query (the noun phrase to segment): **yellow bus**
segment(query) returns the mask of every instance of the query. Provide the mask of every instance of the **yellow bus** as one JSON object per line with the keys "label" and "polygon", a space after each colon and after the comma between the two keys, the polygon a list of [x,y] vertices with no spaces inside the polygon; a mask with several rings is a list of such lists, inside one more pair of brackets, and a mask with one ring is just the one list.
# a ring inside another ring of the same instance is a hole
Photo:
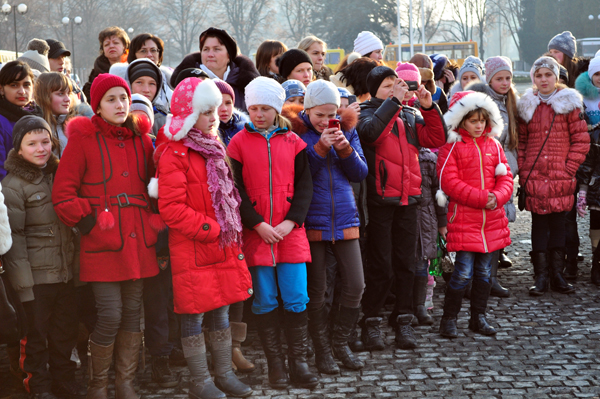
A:
{"label": "yellow bus", "polygon": [[[9,62],[12,61],[16,60],[15,52],[13,51],[4,50],[0,50],[0,63],[4,64]],[[23,55],[19,52],[19,56]]]}
{"label": "yellow bus", "polygon": [[[444,54],[450,59],[461,65],[468,56],[472,55],[478,57],[478,49],[477,42],[471,41],[467,42],[430,43],[425,44],[425,54],[429,55],[436,54]],[[384,63],[390,67],[395,69],[398,61],[398,45],[393,45],[391,44],[386,46],[383,56]],[[410,44],[402,44],[402,55],[401,62],[407,62],[410,60]],[[422,52],[422,44],[413,44],[414,53]]]}
{"label": "yellow bus", "polygon": [[345,51],[342,49],[337,48],[339,49],[329,49],[327,50],[325,59],[324,64],[333,70],[336,68],[345,56]]}

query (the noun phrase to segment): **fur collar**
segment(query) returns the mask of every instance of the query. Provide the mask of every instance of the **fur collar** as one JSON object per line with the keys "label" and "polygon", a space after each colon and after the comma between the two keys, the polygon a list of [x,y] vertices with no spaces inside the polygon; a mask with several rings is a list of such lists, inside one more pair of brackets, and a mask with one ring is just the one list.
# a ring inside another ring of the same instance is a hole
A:
{"label": "fur collar", "polygon": [[[294,104],[288,104],[283,106],[281,114],[292,122],[292,129],[296,134],[301,135],[313,129],[313,128],[310,124],[308,117],[300,113],[305,109],[302,105]],[[348,132],[355,128],[358,121],[358,117],[354,111],[347,109],[342,111],[340,117],[340,127],[343,132]]]}
{"label": "fur collar", "polygon": [[[65,135],[67,138],[80,136],[83,137],[88,137],[92,136],[99,131],[104,135],[108,137],[116,136],[117,130],[122,129],[128,132],[132,132],[130,130],[124,127],[121,128],[110,124],[106,122],[100,117],[98,115],[94,115],[92,119],[82,116],[71,119],[67,123],[65,131]],[[133,119],[134,130],[133,134],[140,136],[151,132],[152,126],[147,118],[141,118],[136,115],[130,115],[129,117]]]}
{"label": "fur collar", "polygon": [[231,66],[231,70],[226,82],[233,86],[237,86],[240,92],[253,80],[260,75],[253,62],[247,57],[243,55],[238,55],[233,61]]}
{"label": "fur collar", "polygon": [[41,181],[45,174],[55,174],[58,167],[59,160],[54,153],[52,153],[47,163],[47,165],[43,170],[27,161],[14,150],[16,149],[11,149],[4,164],[5,169],[11,174],[13,174],[22,179],[28,182],[37,184]]}
{"label": "fur collar", "polygon": [[[564,85],[560,84],[558,87],[558,91],[551,99],[548,103],[556,114],[567,114],[578,108],[582,108],[583,97],[576,90],[568,88]],[[529,123],[541,101],[536,92],[530,87],[520,99],[517,104],[518,113],[520,118]]]}
{"label": "fur collar", "polygon": [[582,72],[576,80],[575,85],[576,90],[585,98],[591,100],[595,100],[600,98],[600,90],[598,87],[594,86],[587,72]]}

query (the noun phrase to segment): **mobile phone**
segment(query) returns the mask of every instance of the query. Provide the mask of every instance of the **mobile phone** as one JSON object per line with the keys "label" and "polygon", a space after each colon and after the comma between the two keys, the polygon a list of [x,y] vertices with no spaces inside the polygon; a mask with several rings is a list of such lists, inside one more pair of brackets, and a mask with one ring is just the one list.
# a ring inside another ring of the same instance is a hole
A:
{"label": "mobile phone", "polygon": [[357,97],[354,95],[349,95],[348,98],[348,105],[355,103],[357,101]]}
{"label": "mobile phone", "polygon": [[416,81],[404,81],[406,82],[408,86],[408,90],[410,91],[414,91],[418,90],[419,86],[418,82]]}
{"label": "mobile phone", "polygon": [[330,119],[328,124],[328,128],[335,128],[339,130],[340,128],[340,121],[336,119]]}

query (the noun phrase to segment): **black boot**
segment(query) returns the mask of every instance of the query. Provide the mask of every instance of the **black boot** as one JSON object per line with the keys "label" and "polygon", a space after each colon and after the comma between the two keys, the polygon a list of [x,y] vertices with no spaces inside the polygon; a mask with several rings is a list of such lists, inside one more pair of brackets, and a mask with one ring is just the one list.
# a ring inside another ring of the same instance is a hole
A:
{"label": "black boot", "polygon": [[433,325],[433,318],[429,314],[425,305],[426,298],[427,294],[427,290],[428,276],[415,276],[414,279],[413,294],[413,298],[414,314],[418,320],[418,324],[423,325]]}
{"label": "black boot", "polygon": [[376,351],[385,350],[385,345],[381,333],[380,326],[382,321],[382,317],[371,317],[363,320],[363,324],[361,332],[361,339],[367,351]]}
{"label": "black boot", "polygon": [[491,278],[490,276],[491,289],[490,296],[505,298],[510,296],[509,290],[501,286],[497,279],[497,275],[499,264],[499,262],[492,262],[491,269]]}
{"label": "black boot", "polygon": [[179,374],[171,370],[169,366],[169,356],[152,356],[152,381],[156,382],[160,387],[165,388],[176,387],[179,383]]}
{"label": "black boot", "polygon": [[443,316],[440,325],[439,334],[448,338],[455,338],[458,336],[457,325],[457,317],[461,309],[462,299],[464,297],[465,289],[459,290],[455,290],[447,286],[445,296]]}
{"label": "black boot", "polygon": [[414,316],[411,314],[402,314],[397,316],[396,328],[395,329],[396,337],[395,335],[396,346],[400,349],[412,349],[417,347],[417,341],[414,335],[414,330],[411,323]]}
{"label": "black boot", "polygon": [[600,250],[596,249],[593,254],[591,272],[591,283],[597,286],[600,286],[600,253],[597,252],[600,251]]}
{"label": "black boot", "polygon": [[533,296],[541,296],[548,291],[549,281],[548,282],[549,271],[549,267],[546,252],[537,251],[535,252],[531,252],[531,259],[533,264],[534,270],[535,282],[533,286],[529,288],[529,294]]}
{"label": "black boot", "polygon": [[340,372],[339,368],[333,356],[329,338],[328,323],[328,314],[326,306],[322,306],[320,309],[308,312],[308,316],[309,320],[308,324],[309,332],[311,336],[315,352],[315,364],[319,372],[326,374],[336,374]]}
{"label": "black boot", "polygon": [[564,271],[564,278],[567,280],[573,281],[577,279],[578,271],[578,263],[576,258],[574,259],[567,259],[566,261],[566,265]]}
{"label": "black boot", "polygon": [[270,387],[277,389],[284,389],[288,387],[290,383],[285,365],[285,357],[282,350],[281,341],[281,333],[279,319],[279,308],[266,314],[254,315],[256,319],[256,324],[263,350],[267,359],[268,369],[268,376]]}
{"label": "black boot", "polygon": [[553,291],[565,294],[567,294],[575,292],[575,288],[570,284],[565,281],[562,274],[564,269],[565,257],[565,252],[564,248],[552,248],[548,250],[549,263],[550,277],[551,287]]}
{"label": "black boot", "polygon": [[307,363],[308,331],[307,311],[297,313],[293,312],[285,311],[284,316],[285,333],[288,349],[288,362],[290,374],[290,379],[293,384],[302,388],[313,389],[319,384],[319,378],[315,374],[311,372]]}
{"label": "black boot", "polygon": [[471,282],[470,280],[464,291],[464,298],[469,299],[471,298],[472,280]]}
{"label": "black boot", "polygon": [[351,331],[351,333],[349,339],[349,346],[353,352],[362,352],[366,351],[366,350],[365,346],[358,333],[357,332],[356,325]]}
{"label": "black boot", "polygon": [[350,308],[340,305],[335,313],[334,325],[332,335],[332,346],[335,357],[341,361],[346,368],[353,370],[357,370],[362,369],[365,365],[361,360],[356,357],[348,345],[348,342],[351,335],[351,332],[356,330],[356,325],[359,316],[360,308]]}
{"label": "black boot", "polygon": [[471,317],[469,323],[469,329],[480,334],[488,336],[496,334],[496,330],[488,324],[485,315],[491,287],[491,284],[484,281],[475,279],[473,280],[471,296]]}
{"label": "black boot", "polygon": [[499,268],[509,268],[513,266],[513,265],[512,261],[508,258],[504,250],[505,249],[500,250],[500,251],[498,263]]}

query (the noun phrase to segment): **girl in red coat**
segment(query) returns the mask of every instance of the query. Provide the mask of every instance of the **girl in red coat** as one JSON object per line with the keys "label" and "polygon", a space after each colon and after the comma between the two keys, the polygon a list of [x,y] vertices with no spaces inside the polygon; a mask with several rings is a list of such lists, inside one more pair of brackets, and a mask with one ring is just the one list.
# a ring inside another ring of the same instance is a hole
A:
{"label": "girl in red coat", "polygon": [[529,290],[530,295],[540,296],[548,290],[548,275],[552,290],[563,293],[572,293],[576,289],[564,280],[563,271],[565,263],[566,227],[566,212],[573,208],[576,183],[576,172],[585,159],[590,147],[590,140],[583,112],[583,99],[578,92],[558,83],[559,65],[553,58],[544,56],[539,58],[533,65],[530,74],[535,88],[528,89],[519,101],[517,106],[520,117],[518,155],[519,181],[526,193],[526,210],[532,212],[532,259],[534,267],[535,283]]}
{"label": "girl in red coat", "polygon": [[[169,227],[169,249],[171,260],[175,312],[181,314],[182,347],[191,375],[190,398],[218,398],[227,396],[246,397],[252,393],[251,388],[239,381],[232,370],[232,340],[228,317],[229,305],[247,299],[252,293],[251,278],[241,250],[242,238],[242,224],[239,212],[241,200],[227,162],[225,147],[218,137],[218,123],[217,109],[222,101],[221,93],[213,81],[187,77],[175,88],[164,133],[170,141],[158,149],[158,179],[153,179],[149,187],[150,195],[158,198],[160,214]],[[206,350],[202,323],[205,314],[216,381],[212,381],[207,367]]]}
{"label": "girl in red coat", "polygon": [[88,344],[90,375],[87,398],[102,399],[107,397],[108,371],[115,351],[115,396],[120,399],[138,398],[133,385],[143,334],[140,330],[140,319],[143,283],[141,279],[158,274],[155,247],[160,220],[153,216],[146,187],[154,171],[152,160],[152,142],[147,134],[151,127],[147,122],[133,118],[129,113],[131,95],[128,85],[121,77],[101,73],[91,85],[91,106],[95,113],[91,120],[84,117],[74,118],[67,126],[68,143],[63,153],[56,175],[52,196],[55,212],[68,227],[77,226],[81,233],[80,280],[91,283],[97,307],[97,322]]}
{"label": "girl in red coat", "polygon": [[471,91],[463,91],[454,95],[444,118],[451,130],[447,144],[440,149],[437,167],[441,187],[436,196],[439,206],[445,206],[447,193],[450,199],[447,216],[447,250],[456,253],[455,267],[446,291],[443,316],[440,326],[440,335],[451,338],[457,337],[457,317],[467,285],[472,282],[471,295],[471,316],[468,328],[485,335],[494,335],[497,331],[486,322],[485,312],[491,288],[491,263],[494,258],[494,252],[509,245],[511,241],[504,205],[511,197],[513,190],[513,181],[502,146],[494,137],[499,137],[503,130],[503,119],[497,106],[489,96]]}
{"label": "girl in red coat", "polygon": [[306,362],[307,350],[307,274],[306,263],[311,260],[309,244],[303,224],[312,199],[312,181],[304,141],[290,130],[291,123],[280,114],[285,98],[285,91],[274,79],[259,76],[246,87],[245,99],[251,122],[231,139],[228,149],[236,184],[243,200],[240,209],[244,231],[244,249],[251,272],[255,294],[252,310],[256,317],[261,342],[267,358],[270,385],[275,388],[286,388],[289,383],[280,339],[278,290],[283,301],[285,330],[288,347],[288,361],[292,383],[307,388],[314,388],[319,382],[318,377],[310,371]]}

